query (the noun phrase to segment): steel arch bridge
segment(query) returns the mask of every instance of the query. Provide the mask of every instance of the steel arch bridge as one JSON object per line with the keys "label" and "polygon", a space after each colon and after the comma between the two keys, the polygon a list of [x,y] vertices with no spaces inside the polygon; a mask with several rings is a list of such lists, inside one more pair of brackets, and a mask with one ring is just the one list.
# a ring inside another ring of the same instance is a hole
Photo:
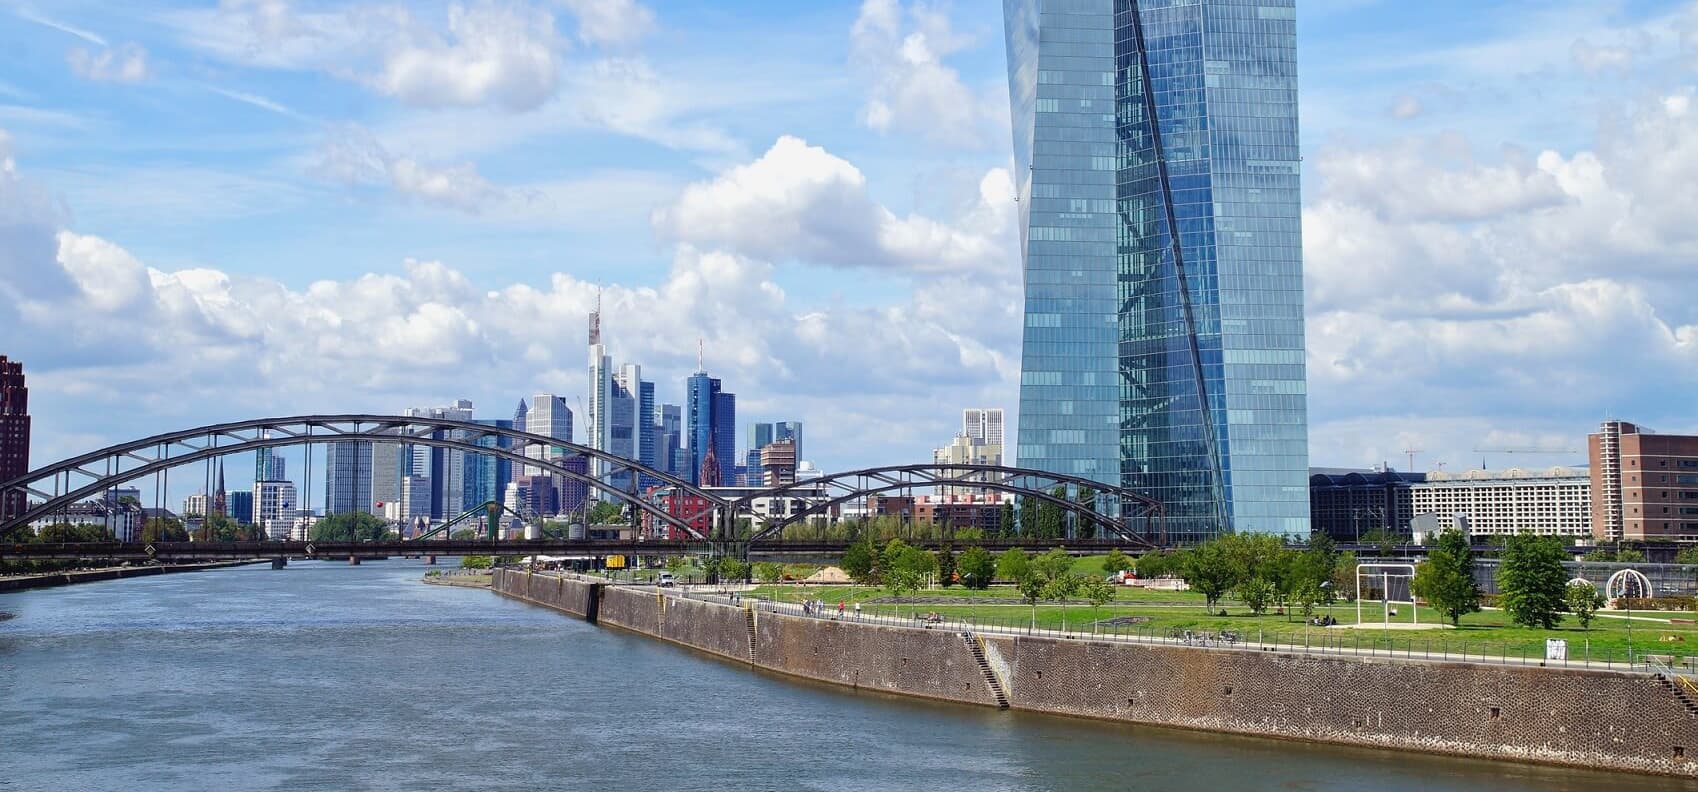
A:
{"label": "steel arch bridge", "polygon": [[[427,446],[501,458],[582,483],[613,496],[696,539],[708,539],[690,523],[701,514],[678,516],[593,476],[573,471],[557,463],[524,455],[531,448],[559,449],[568,454],[602,462],[610,473],[627,472],[650,477],[704,500],[719,517],[729,502],[674,476],[609,453],[550,437],[488,425],[437,418],[346,414],[281,417],[217,424],[158,435],[100,449],[38,469],[0,485],[0,492],[20,491],[42,502],[19,515],[0,523],[0,536],[112,487],[190,464],[261,449],[347,442],[367,442]],[[494,437],[510,441],[507,448],[477,445],[478,440]]]}
{"label": "steel arch bridge", "polygon": [[[933,463],[876,467],[831,474],[754,493],[729,503],[731,515],[752,512],[754,501],[766,498],[802,497],[825,490],[831,493],[826,499],[784,517],[768,518],[764,526],[749,537],[752,543],[778,534],[785,528],[831,510],[854,499],[885,492],[942,487],[986,489],[1027,497],[1061,508],[1079,518],[1103,527],[1125,541],[1152,548],[1165,544],[1165,509],[1162,503],[1139,492],[1076,476],[1032,469],[992,465]],[[1098,512],[1094,505],[1057,497],[1049,491],[1057,485],[1096,492],[1096,497],[1118,500],[1120,516]],[[1142,532],[1133,530],[1133,521],[1142,521]]]}

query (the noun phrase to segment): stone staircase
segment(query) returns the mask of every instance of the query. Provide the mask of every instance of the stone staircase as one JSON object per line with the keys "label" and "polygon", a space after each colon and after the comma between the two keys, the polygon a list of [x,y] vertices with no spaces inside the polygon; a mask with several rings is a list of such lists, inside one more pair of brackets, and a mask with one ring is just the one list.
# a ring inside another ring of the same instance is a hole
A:
{"label": "stone staircase", "polygon": [[992,669],[984,652],[984,648],[976,636],[970,632],[962,632],[961,636],[975,660],[988,687],[999,709],[1009,709],[1009,703],[1000,681]]}
{"label": "stone staircase", "polygon": [[745,612],[748,643],[748,659],[751,664],[756,663],[756,617],[753,608],[744,608]]}

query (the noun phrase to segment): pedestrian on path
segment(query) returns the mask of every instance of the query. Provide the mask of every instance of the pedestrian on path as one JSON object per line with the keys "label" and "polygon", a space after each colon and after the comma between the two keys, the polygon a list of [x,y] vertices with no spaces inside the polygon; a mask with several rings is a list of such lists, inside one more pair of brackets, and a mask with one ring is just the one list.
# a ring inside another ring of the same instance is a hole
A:
{"label": "pedestrian on path", "polygon": [[840,600],[838,606],[838,616],[841,620],[845,613],[845,602],[842,600]]}

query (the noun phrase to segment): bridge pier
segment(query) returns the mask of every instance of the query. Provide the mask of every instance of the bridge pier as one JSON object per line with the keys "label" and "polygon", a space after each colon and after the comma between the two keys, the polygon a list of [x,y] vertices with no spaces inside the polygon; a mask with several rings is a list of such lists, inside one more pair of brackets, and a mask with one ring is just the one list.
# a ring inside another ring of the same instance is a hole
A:
{"label": "bridge pier", "polygon": [[425,555],[425,564],[433,566],[437,564],[437,557],[435,554]]}
{"label": "bridge pier", "polygon": [[271,568],[274,570],[281,570],[287,567],[287,557],[279,557],[271,559]]}
{"label": "bridge pier", "polygon": [[361,557],[354,555],[350,555],[348,558],[348,564],[352,566],[357,566],[361,564]]}

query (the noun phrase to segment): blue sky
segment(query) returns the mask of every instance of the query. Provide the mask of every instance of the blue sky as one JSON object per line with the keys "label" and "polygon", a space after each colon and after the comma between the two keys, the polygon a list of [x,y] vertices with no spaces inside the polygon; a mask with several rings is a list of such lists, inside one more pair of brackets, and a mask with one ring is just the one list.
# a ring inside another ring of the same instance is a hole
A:
{"label": "blue sky", "polygon": [[[532,391],[582,392],[584,316],[600,288],[615,358],[642,363],[667,401],[677,401],[703,337],[710,369],[740,395],[741,418],[806,420],[812,460],[826,469],[919,458],[952,435],[962,406],[1015,406],[1019,359],[1019,264],[1013,208],[1000,4],[993,2],[691,3],[584,0],[101,2],[0,3],[0,352],[24,359],[33,389],[40,462],[150,432],[254,415],[329,410],[391,411],[467,397],[496,417]],[[1698,225],[1689,220],[1698,195],[1698,4],[1687,2],[1399,2],[1304,0],[1299,5],[1313,465],[1368,465],[1422,447],[1417,467],[1479,465],[1477,445],[1572,447],[1606,413],[1671,431],[1698,429],[1690,399],[1698,380]]]}

